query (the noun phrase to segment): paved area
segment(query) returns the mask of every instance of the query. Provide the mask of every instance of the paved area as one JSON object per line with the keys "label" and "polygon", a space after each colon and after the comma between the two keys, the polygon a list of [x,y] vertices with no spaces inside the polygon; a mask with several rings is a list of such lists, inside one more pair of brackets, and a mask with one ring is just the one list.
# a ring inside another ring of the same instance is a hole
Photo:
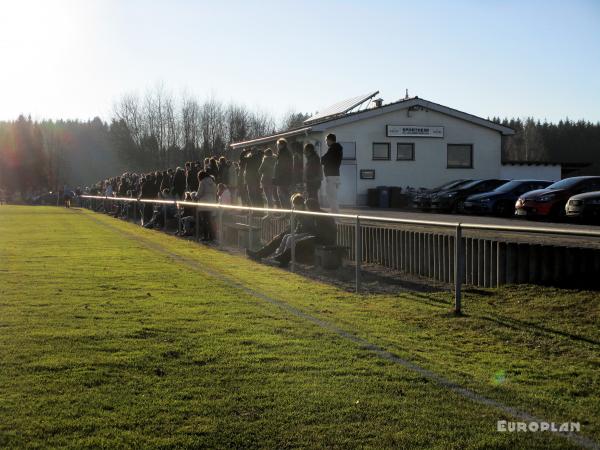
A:
{"label": "paved area", "polygon": [[[505,218],[457,214],[446,214],[415,211],[369,208],[364,208],[342,208],[341,213],[406,219],[411,220],[422,220],[454,223],[458,222],[467,223],[492,225],[513,226],[528,228],[538,227],[560,229],[568,229],[574,231],[591,231],[600,232],[600,225],[587,225],[564,222],[560,223],[544,221],[537,221],[514,218]],[[568,236],[547,233],[541,234],[537,233],[477,230],[464,232],[465,236],[500,239],[512,242],[521,242],[584,247],[600,248],[600,237],[578,236]],[[418,227],[422,230],[425,227]]]}

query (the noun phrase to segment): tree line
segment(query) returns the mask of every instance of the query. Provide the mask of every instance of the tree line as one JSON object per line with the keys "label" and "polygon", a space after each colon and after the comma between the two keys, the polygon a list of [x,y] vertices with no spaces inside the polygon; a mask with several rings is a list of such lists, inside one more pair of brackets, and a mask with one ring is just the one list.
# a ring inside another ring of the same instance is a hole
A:
{"label": "tree line", "polygon": [[[225,154],[231,143],[285,130],[301,125],[309,115],[292,111],[278,121],[270,114],[234,102],[226,103],[212,96],[202,101],[188,94],[177,98],[160,86],[142,95],[126,94],[117,100],[109,123],[98,118],[88,121],[50,120],[34,121],[29,117],[19,116],[15,121],[0,121],[0,189],[24,192],[51,190],[63,185],[81,186],[127,171],[150,171],[183,165],[185,161],[200,160],[208,156]],[[520,119],[502,119],[495,117],[490,120],[515,129],[515,135],[503,138],[502,161],[511,161],[591,163],[582,173],[600,173],[600,122],[562,120],[557,123],[541,122],[532,118]]]}

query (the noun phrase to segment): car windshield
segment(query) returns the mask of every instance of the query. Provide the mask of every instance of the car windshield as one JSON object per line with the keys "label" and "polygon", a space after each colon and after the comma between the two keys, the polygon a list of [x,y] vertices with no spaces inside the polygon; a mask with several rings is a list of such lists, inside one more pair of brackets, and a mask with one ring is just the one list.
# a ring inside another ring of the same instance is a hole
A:
{"label": "car windshield", "polygon": [[494,192],[498,192],[503,193],[509,192],[517,188],[523,184],[525,183],[525,182],[517,180],[512,180],[494,189]]}
{"label": "car windshield", "polygon": [[567,178],[556,182],[547,187],[547,189],[553,190],[560,189],[567,189],[572,187],[576,185],[582,181],[582,179],[573,177],[574,178]]}
{"label": "car windshield", "polygon": [[453,188],[459,188],[461,189],[470,188],[476,185],[481,182],[483,181],[481,180],[471,180],[456,186]]}
{"label": "car windshield", "polygon": [[470,180],[454,180],[449,182],[448,182],[434,188],[432,190],[436,191],[445,190],[455,187],[468,181]]}

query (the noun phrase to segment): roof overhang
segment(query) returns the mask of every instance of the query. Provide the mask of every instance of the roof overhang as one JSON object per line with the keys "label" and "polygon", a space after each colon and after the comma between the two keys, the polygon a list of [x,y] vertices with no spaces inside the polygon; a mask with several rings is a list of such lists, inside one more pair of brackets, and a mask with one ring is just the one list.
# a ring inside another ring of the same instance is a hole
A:
{"label": "roof overhang", "polygon": [[304,127],[280,133],[262,137],[250,140],[239,142],[233,143],[229,146],[233,149],[237,149],[252,146],[259,145],[278,140],[278,139],[307,134],[311,131],[312,127]]}
{"label": "roof overhang", "polygon": [[416,97],[403,100],[380,107],[349,114],[332,120],[327,120],[319,123],[313,124],[313,131],[323,131],[330,128],[366,119],[388,113],[417,106],[426,109],[434,111],[482,126],[499,132],[503,135],[511,135],[515,134],[514,130],[510,128],[473,115],[429,101]]}

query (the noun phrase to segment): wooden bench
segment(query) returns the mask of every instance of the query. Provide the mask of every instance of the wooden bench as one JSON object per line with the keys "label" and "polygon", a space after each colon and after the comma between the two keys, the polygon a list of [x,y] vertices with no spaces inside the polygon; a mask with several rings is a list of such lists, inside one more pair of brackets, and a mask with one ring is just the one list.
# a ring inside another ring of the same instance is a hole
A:
{"label": "wooden bench", "polygon": [[224,239],[225,243],[236,245],[240,248],[247,248],[253,250],[257,249],[261,246],[260,237],[260,227],[249,225],[244,223],[235,222],[231,223],[223,223]]}

